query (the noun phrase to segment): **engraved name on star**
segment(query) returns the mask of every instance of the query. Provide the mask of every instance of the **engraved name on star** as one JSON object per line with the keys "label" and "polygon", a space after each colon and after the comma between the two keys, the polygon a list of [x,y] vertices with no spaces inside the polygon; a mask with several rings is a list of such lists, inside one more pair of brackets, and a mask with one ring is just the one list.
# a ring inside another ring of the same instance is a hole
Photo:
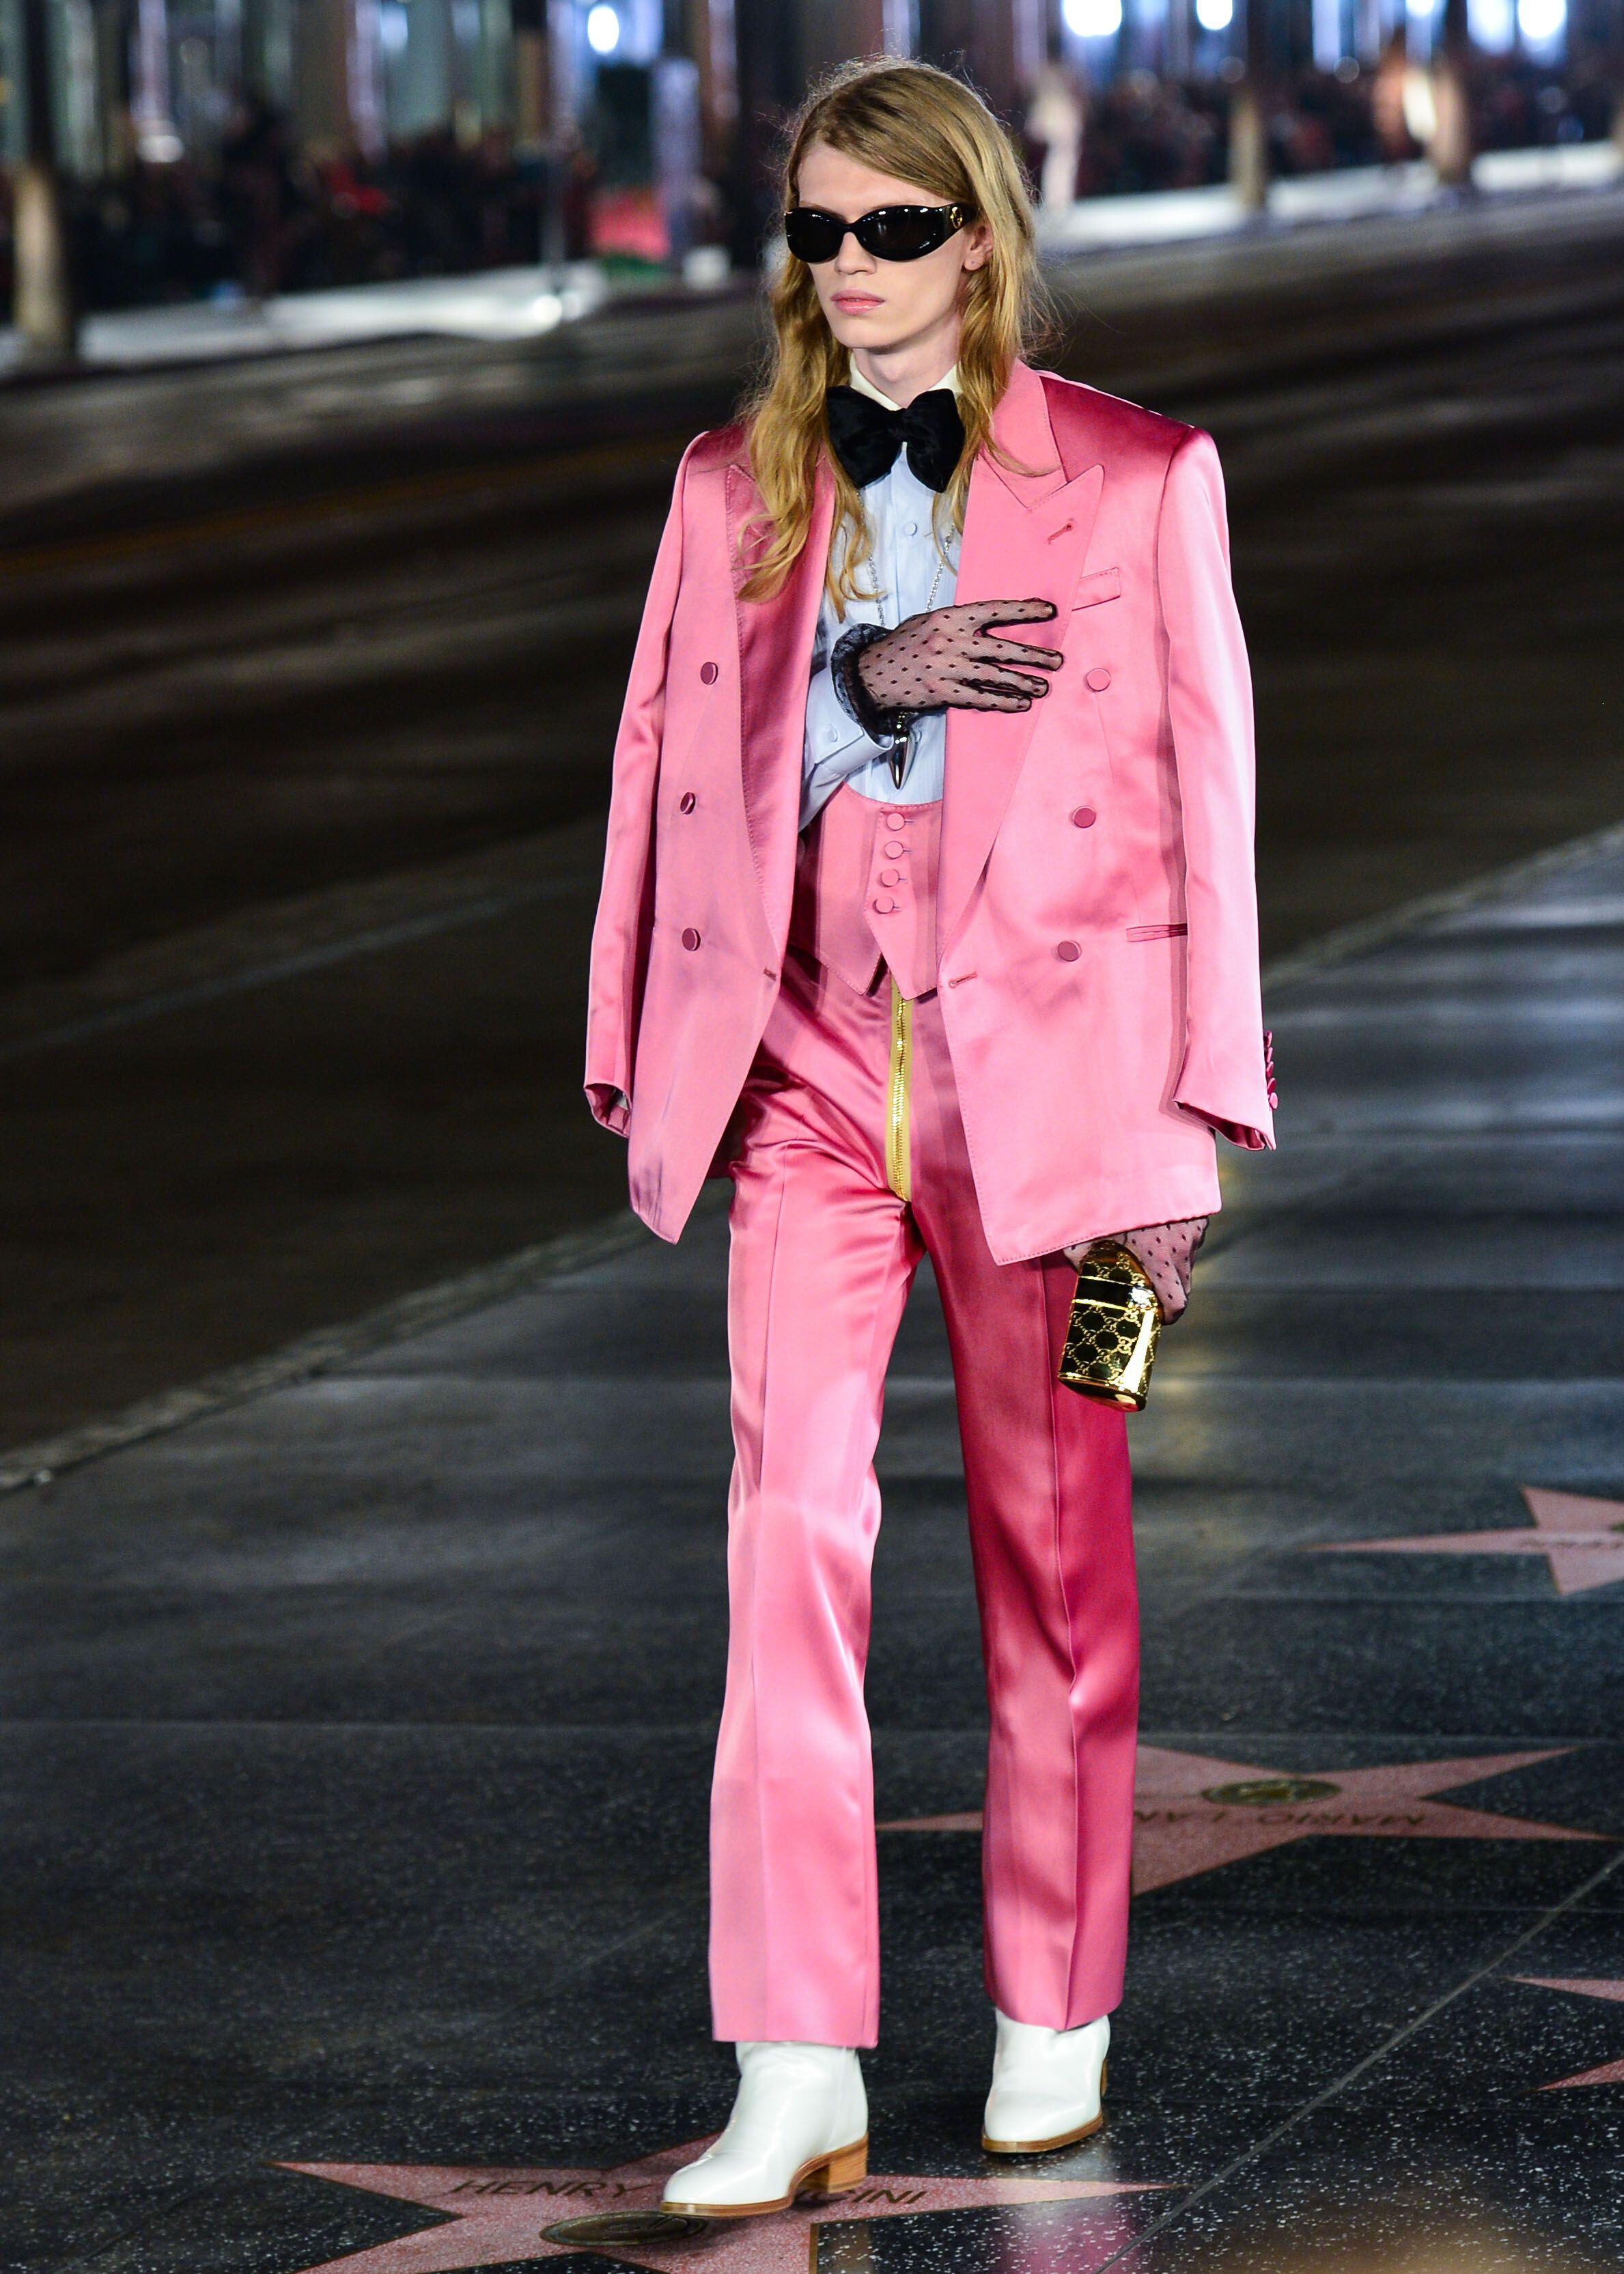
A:
{"label": "engraved name on star", "polygon": [[1522,1495],[1534,1520],[1533,1527],[1320,1544],[1308,1553],[1545,1556],[1558,1594],[1570,1595],[1624,1580],[1624,1503],[1524,1486]]}
{"label": "engraved name on star", "polygon": [[[400,2200],[446,2216],[441,2224],[302,2270],[300,2274],[454,2274],[454,2270],[512,2266],[583,2255],[662,2274],[816,2274],[818,2228],[823,2225],[979,2209],[1080,2202],[1158,2191],[1167,2183],[1028,2177],[999,2173],[965,2177],[870,2175],[854,2190],[832,2197],[805,2199],[781,2214],[714,2224],[701,2240],[681,2233],[670,2241],[549,2242],[544,2231],[557,2222],[583,2215],[657,2210],[668,2175],[710,2144],[711,2135],[648,2157],[611,2166],[476,2167],[288,2162],[282,2169]],[[1134,2239],[1125,2205],[1094,2215],[1066,2237],[1067,2274],[1090,2274]]]}
{"label": "engraved name on star", "polygon": [[[1624,1979],[1585,1977],[1514,1977],[1514,1980],[1532,1986],[1624,2004]],[[1545,2091],[1624,2082],[1624,2057],[1609,2063],[1554,2081],[1540,2088]]]}
{"label": "engraved name on star", "polygon": [[[1314,1836],[1587,1841],[1603,1835],[1440,1801],[1434,1796],[1556,1758],[1574,1748],[1560,1748],[1362,1769],[1298,1773],[1143,1744],[1139,1748],[1134,1812],[1133,1892],[1144,1894],[1293,1841]],[[889,1831],[977,1831],[982,1816],[974,1812],[891,1821],[878,1827]]]}

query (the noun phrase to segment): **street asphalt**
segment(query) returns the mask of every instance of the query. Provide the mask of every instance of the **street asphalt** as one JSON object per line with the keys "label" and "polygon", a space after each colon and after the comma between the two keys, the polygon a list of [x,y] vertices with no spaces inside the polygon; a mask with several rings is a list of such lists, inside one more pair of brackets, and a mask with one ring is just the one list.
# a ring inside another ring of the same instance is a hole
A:
{"label": "street asphalt", "polygon": [[[755,352],[756,311],[742,292],[694,307],[617,309],[530,343],[401,342],[285,359],[13,387],[0,440],[0,774],[10,822],[0,861],[0,1448],[80,1424],[620,1209],[622,1155],[578,1100],[583,966],[620,684],[673,465],[691,433],[725,416]],[[1057,270],[1060,368],[1212,428],[1222,445],[1259,700],[1261,902],[1269,954],[1616,819],[1623,809],[1624,193],[1540,199],[1090,260]]]}

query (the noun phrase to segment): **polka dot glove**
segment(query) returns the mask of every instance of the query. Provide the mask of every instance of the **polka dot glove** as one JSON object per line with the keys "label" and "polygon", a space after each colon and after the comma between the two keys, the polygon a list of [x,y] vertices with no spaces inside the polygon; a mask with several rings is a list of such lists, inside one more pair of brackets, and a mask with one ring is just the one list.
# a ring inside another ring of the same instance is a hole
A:
{"label": "polka dot glove", "polygon": [[[1138,1259],[1154,1286],[1165,1322],[1170,1322],[1181,1314],[1188,1305],[1195,1253],[1205,1239],[1209,1219],[1197,1218],[1132,1230],[1114,1236]],[[1089,1242],[1064,1250],[1068,1261],[1079,1268]]]}
{"label": "polka dot glove", "polygon": [[997,636],[989,631],[991,625],[1048,621],[1057,613],[1051,602],[1032,599],[1021,601],[985,601],[945,606],[910,617],[891,631],[870,625],[853,627],[838,640],[831,660],[836,687],[846,707],[871,736],[881,740],[916,716],[950,707],[1022,712],[1049,689],[1044,673],[1062,666],[1061,652]]}

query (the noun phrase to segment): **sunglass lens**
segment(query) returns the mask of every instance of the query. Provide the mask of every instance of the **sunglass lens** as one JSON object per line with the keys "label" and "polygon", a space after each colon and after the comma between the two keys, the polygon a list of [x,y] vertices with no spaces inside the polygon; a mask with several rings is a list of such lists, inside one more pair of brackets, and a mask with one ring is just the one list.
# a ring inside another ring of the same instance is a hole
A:
{"label": "sunglass lens", "polygon": [[796,208],[786,215],[785,230],[788,249],[795,257],[809,264],[826,262],[836,256],[845,232],[844,225],[833,217],[813,210]]}
{"label": "sunglass lens", "polygon": [[876,258],[896,260],[916,259],[939,247],[951,232],[942,209],[896,207],[879,209],[864,217],[858,234],[865,248]]}

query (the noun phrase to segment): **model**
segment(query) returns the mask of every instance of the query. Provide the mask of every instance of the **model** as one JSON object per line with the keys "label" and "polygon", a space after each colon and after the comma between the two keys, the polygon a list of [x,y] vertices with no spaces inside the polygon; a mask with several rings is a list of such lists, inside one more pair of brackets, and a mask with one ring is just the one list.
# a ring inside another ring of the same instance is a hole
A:
{"label": "model", "polygon": [[683,458],[638,641],[619,740],[592,975],[586,1088],[598,1118],[628,1138],[632,1204],[659,1236],[676,1239],[707,1174],[733,1178],[729,1316],[734,1463],[729,1504],[730,1649],[712,1798],[710,1971],[715,2034],[735,2044],[741,2083],[726,2132],[668,2185],[667,2207],[713,2218],[767,2211],[864,2176],[867,2111],[857,2051],[877,2039],[878,1965],[873,1795],[863,1682],[878,1496],[873,1469],[888,1356],[916,1265],[932,1257],[951,1347],[991,1719],[984,1832],[985,1974],[997,2022],[984,2146],[1031,2153],[1092,2131],[1126,1946],[1139,1641],[1124,1416],[1056,1382],[1082,1246],[1115,1233],[1140,1254],[1169,1316],[1184,1305],[1192,1251],[1218,1200],[1214,1132],[1253,1148],[1273,1142],[1256,959],[1250,681],[1229,578],[1222,478],[1208,436],[1023,361],[1035,282],[1032,214],[1019,165],[996,120],[959,81],[920,64],[852,65],[814,94],[795,127],[784,176],[787,258],[772,290],[775,358],[740,423],[697,438]]}

